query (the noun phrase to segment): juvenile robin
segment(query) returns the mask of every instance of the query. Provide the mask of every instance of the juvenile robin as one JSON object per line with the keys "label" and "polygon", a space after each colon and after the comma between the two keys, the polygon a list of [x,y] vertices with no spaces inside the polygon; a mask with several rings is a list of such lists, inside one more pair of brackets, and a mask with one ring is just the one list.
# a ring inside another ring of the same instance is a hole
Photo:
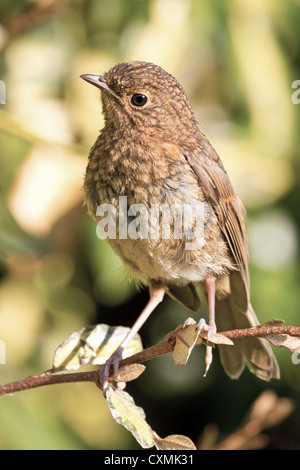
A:
{"label": "juvenile robin", "polygon": [[[138,280],[150,288],[150,299],[126,338],[107,362],[102,371],[103,386],[106,387],[110,368],[112,363],[116,374],[125,347],[167,293],[191,311],[196,312],[200,310],[200,299],[195,285],[199,287],[207,298],[209,314],[209,327],[212,331],[245,328],[259,324],[250,302],[247,241],[245,223],[245,210],[233,187],[221,161],[215,150],[197,126],[195,116],[184,90],[174,77],[158,66],[147,62],[135,61],[116,65],[103,75],[81,75],[82,78],[100,89],[105,125],[90,151],[84,184],[85,201],[90,215],[98,222],[97,207],[103,204],[109,204],[116,209],[117,219],[120,196],[126,197],[128,209],[135,204],[146,208],[150,220],[150,210],[154,207],[185,207],[196,202],[202,205],[202,230],[195,229],[195,219],[189,218],[180,238],[170,229],[168,237],[162,236],[163,226],[156,227],[156,236],[133,236],[121,237],[118,229],[115,237],[108,238],[108,242]],[[263,379],[279,378],[278,364],[267,342],[259,338],[250,338],[235,342],[234,346],[220,346],[220,358],[226,372],[231,378],[238,379],[246,364],[252,373]],[[188,233],[194,230],[194,237],[199,239],[192,249],[187,249]],[[206,361],[208,369],[211,360],[211,354],[208,348]],[[128,210],[126,224],[132,222],[132,216]],[[177,217],[173,215],[170,220],[172,230]],[[163,221],[159,216],[156,226]]]}

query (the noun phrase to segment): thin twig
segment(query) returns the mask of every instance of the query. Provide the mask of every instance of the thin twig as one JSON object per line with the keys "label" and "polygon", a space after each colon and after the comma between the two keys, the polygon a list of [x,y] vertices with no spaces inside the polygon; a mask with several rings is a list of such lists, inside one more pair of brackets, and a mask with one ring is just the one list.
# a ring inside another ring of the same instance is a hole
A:
{"label": "thin twig", "polygon": [[[55,370],[50,370],[39,375],[31,376],[21,380],[13,382],[0,386],[0,396],[7,395],[18,391],[22,391],[47,385],[75,382],[94,382],[97,386],[101,388],[99,381],[99,370],[93,371],[72,373],[54,374]],[[278,326],[268,322],[267,324],[245,329],[239,329],[222,332],[220,334],[231,339],[240,339],[252,337],[265,337],[269,335],[279,335],[283,334],[296,337],[300,337],[300,326]],[[121,361],[120,368],[123,366],[136,363],[141,363],[154,358],[173,351],[176,340],[176,335],[182,330],[178,329],[173,332],[168,334],[164,341],[146,349]]]}
{"label": "thin twig", "polygon": [[41,374],[27,377],[27,378],[0,386],[0,395],[7,395],[16,392],[26,390],[43,386],[57,384],[75,382],[83,382],[89,381],[97,383],[99,376],[99,371],[93,371],[89,372],[71,373],[59,374],[55,375],[49,372],[44,372]]}
{"label": "thin twig", "polygon": [[236,339],[252,337],[264,337],[270,335],[285,334],[296,337],[300,337],[300,326],[280,326],[272,325],[268,323],[268,324],[261,325],[245,329],[237,329],[223,332],[219,333],[231,339]]}

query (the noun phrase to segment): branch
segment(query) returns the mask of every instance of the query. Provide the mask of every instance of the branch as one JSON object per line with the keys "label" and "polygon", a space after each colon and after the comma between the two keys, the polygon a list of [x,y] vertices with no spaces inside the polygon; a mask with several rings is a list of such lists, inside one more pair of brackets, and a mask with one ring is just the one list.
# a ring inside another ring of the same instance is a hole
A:
{"label": "branch", "polygon": [[[24,379],[6,384],[0,386],[0,396],[11,394],[16,392],[35,388],[47,385],[51,385],[58,384],[76,382],[94,382],[98,387],[102,389],[101,385],[99,381],[100,377],[99,370],[85,372],[54,374],[55,370],[51,369],[38,375],[30,376]],[[174,346],[169,342],[163,342],[148,348],[138,353],[120,361],[120,368],[130,364],[139,364],[153,358],[167,353],[172,351]]]}
{"label": "branch", "polygon": [[[7,395],[15,392],[39,387],[47,385],[75,382],[94,382],[100,389],[99,376],[99,370],[84,372],[56,374],[54,368],[42,373],[42,374],[33,376],[17,381],[0,386],[0,395]],[[281,321],[274,320],[265,324],[245,329],[240,329],[225,331],[218,334],[231,339],[242,339],[252,337],[259,337],[266,338],[270,335],[286,335],[300,338],[300,326],[283,326]],[[165,340],[125,359],[120,362],[120,369],[131,364],[139,364],[154,358],[173,351],[176,343],[176,339],[181,334],[186,326],[181,326],[166,336]],[[197,344],[207,341],[207,332],[204,330],[197,341]]]}
{"label": "branch", "polygon": [[27,377],[27,378],[0,386],[0,396],[5,395],[11,394],[15,392],[26,390],[43,386],[57,384],[75,382],[87,382],[89,381],[97,383],[99,375],[99,371],[85,372],[53,375],[51,369],[38,375]]}
{"label": "branch", "polygon": [[300,337],[300,326],[281,326],[283,325],[278,326],[278,322],[282,323],[282,320],[276,320],[265,323],[264,325],[260,325],[253,327],[245,329],[241,329],[226,331],[221,333],[222,335],[227,337],[231,339],[235,339],[251,337],[265,337],[269,335],[281,335],[285,334],[294,337]]}

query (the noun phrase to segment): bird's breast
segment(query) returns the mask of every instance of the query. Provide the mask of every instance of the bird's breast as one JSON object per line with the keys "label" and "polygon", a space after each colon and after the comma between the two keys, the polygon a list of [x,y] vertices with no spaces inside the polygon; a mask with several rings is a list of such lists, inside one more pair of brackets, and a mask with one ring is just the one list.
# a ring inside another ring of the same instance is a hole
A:
{"label": "bird's breast", "polygon": [[[85,195],[88,206],[98,224],[102,224],[102,228],[111,234],[106,238],[114,250],[137,277],[147,283],[152,279],[176,283],[180,285],[204,280],[209,273],[222,274],[233,265],[218,224],[217,218],[211,205],[205,201],[197,178],[192,169],[184,158],[179,158],[153,150],[150,157],[151,148],[146,149],[136,148],[136,152],[124,150],[120,158],[120,152],[112,150],[99,158],[92,155],[89,164],[93,170],[88,172],[85,183]],[[111,208],[112,217],[106,220],[106,227],[103,221],[107,215],[107,211],[98,210],[103,206],[107,209]],[[108,222],[115,225],[108,230]]]}

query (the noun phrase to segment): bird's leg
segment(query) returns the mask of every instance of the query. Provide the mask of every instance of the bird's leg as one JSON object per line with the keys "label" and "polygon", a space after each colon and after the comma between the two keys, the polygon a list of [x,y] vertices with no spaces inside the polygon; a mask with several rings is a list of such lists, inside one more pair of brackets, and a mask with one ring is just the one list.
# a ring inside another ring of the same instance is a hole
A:
{"label": "bird's leg", "polygon": [[[216,332],[215,315],[215,283],[216,277],[210,274],[205,280],[207,292],[208,299],[209,315],[209,324],[207,325],[204,319],[200,319],[199,323],[196,327],[208,332],[207,333],[207,339],[209,342],[209,336],[211,332]],[[206,376],[210,366],[212,362],[212,346],[206,346],[206,356],[205,360],[206,366],[204,376]]]}
{"label": "bird's leg", "polygon": [[133,325],[128,334],[116,350],[103,366],[100,373],[100,382],[102,385],[104,395],[107,389],[109,374],[111,365],[113,365],[114,372],[114,376],[117,377],[119,368],[119,364],[122,359],[122,354],[127,345],[132,339],[142,326],[160,302],[163,300],[165,292],[165,286],[160,282],[156,281],[152,281],[150,291],[150,298],[147,304]]}
{"label": "bird's leg", "polygon": [[[207,291],[208,298],[209,316],[209,320],[208,341],[209,339],[209,335],[210,331],[216,332],[215,313],[215,283],[216,277],[210,274],[205,280]],[[206,368],[204,376],[206,376],[212,362],[212,347],[207,345],[206,350]]]}
{"label": "bird's leg", "polygon": [[215,332],[216,330],[215,317],[215,283],[216,277],[212,275],[211,275],[206,278],[206,285],[208,297],[209,313],[209,325]]}

